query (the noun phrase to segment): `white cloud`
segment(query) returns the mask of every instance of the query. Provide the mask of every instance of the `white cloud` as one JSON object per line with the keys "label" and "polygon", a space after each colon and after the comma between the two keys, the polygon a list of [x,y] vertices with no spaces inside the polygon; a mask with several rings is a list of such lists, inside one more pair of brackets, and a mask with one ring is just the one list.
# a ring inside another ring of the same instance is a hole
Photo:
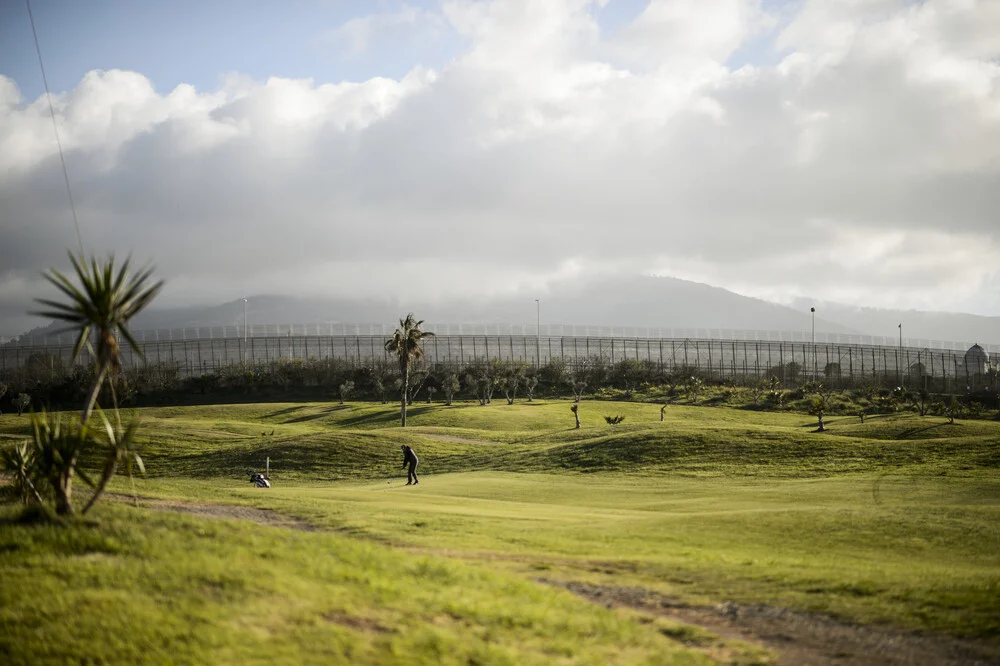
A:
{"label": "white cloud", "polygon": [[439,13],[405,5],[396,11],[371,14],[351,19],[335,29],[324,34],[320,41],[338,49],[344,58],[356,58],[366,55],[381,41],[390,43],[398,49],[401,41],[416,44],[425,43],[441,37],[445,27],[445,21]]}
{"label": "white cloud", "polygon": [[[806,2],[773,45],[789,53],[778,66],[727,67],[732,52],[774,24],[756,2],[652,3],[629,27],[603,38],[589,1],[446,1],[436,18],[469,42],[466,51],[438,73],[417,67],[403,78],[331,83],[273,78],[260,83],[234,77],[212,93],[182,86],[162,95],[138,72],[94,72],[54,99],[86,242],[155,256],[164,276],[179,276],[169,298],[215,300],[258,288],[379,294],[404,280],[411,288],[438,295],[489,292],[560,279],[571,261],[580,275],[612,266],[631,271],[658,270],[771,296],[807,294],[900,306],[969,307],[972,302],[994,303],[1000,197],[1000,18],[991,2]],[[76,243],[65,207],[46,100],[24,101],[10,80],[0,77],[0,264],[6,268],[0,303],[19,300],[25,277],[63,259],[63,249]],[[366,30],[405,27],[425,20],[409,10],[343,28],[360,50]]]}

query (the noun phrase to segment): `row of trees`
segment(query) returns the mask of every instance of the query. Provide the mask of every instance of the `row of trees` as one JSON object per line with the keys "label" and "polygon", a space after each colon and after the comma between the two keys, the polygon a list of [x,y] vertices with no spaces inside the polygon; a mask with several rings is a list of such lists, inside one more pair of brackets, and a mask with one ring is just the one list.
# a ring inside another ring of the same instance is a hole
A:
{"label": "row of trees", "polygon": [[[150,363],[133,368],[122,368],[113,379],[117,401],[125,406],[224,400],[358,399],[386,401],[405,397],[407,403],[439,399],[449,403],[454,399],[473,399],[486,406],[496,400],[531,400],[537,397],[571,396],[578,400],[585,395],[611,399],[679,400],[771,409],[802,408],[801,401],[813,383],[785,382],[776,374],[764,381],[756,377],[734,377],[722,382],[701,375],[696,367],[678,368],[672,372],[661,372],[654,364],[630,359],[609,364],[598,357],[572,367],[559,358],[538,369],[522,362],[498,361],[461,366],[430,364],[419,354],[408,361],[405,381],[397,360],[373,360],[361,366],[343,359],[282,360],[264,364],[223,366],[218,372],[184,378],[180,365]],[[23,393],[32,405],[63,407],[82,402],[96,379],[95,367],[70,366],[67,373],[51,372],[56,363],[39,351],[31,364],[36,372],[18,377],[19,383],[12,382],[7,395],[14,398]],[[918,396],[921,390],[900,388],[893,377],[865,381],[852,390],[836,392],[856,403],[869,403],[874,411],[886,411],[896,389]],[[961,390],[958,402],[982,402],[985,407],[994,407],[989,391]],[[405,337],[416,321],[402,320],[400,331]],[[112,399],[107,381],[100,397],[106,403]],[[8,399],[0,407],[8,410],[15,405]]]}

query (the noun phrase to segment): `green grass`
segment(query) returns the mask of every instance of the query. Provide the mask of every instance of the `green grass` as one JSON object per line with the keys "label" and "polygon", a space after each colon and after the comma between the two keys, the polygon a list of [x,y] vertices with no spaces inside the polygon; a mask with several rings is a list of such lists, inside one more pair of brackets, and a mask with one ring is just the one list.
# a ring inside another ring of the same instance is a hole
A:
{"label": "green grass", "polygon": [[579,599],[566,592],[442,558],[414,555],[376,544],[333,535],[248,526],[235,521],[209,521],[114,507],[102,509],[98,525],[5,525],[0,531],[0,558],[5,584],[0,587],[0,651],[5,663],[210,663],[495,664],[701,664],[709,661],[648,626]]}
{"label": "green grass", "polygon": [[[291,662],[336,655],[360,663],[394,663],[410,652],[418,663],[512,663],[656,663],[703,658],[689,628],[647,624],[532,581],[537,578],[642,587],[697,603],[764,603],[836,615],[852,622],[873,623],[999,641],[1000,633],[1000,423],[901,415],[828,418],[829,432],[816,433],[813,416],[671,405],[660,423],[658,405],[585,401],[580,408],[583,427],[577,431],[565,400],[513,405],[414,405],[403,431],[394,405],[309,403],[142,409],[144,454],[150,477],[137,483],[143,495],[260,506],[301,518],[330,532],[306,533],[130,510],[108,503],[97,526],[0,526],[0,572],[19,585],[1,585],[3,635],[13,636],[1,649],[27,649],[43,638],[52,661],[98,648],[94,624],[76,603],[111,609],[96,634],[153,624],[129,644],[180,650],[177,661],[245,661],[255,645],[286,646]],[[402,487],[400,443],[413,445],[422,460],[420,486]],[[262,469],[270,456],[274,488],[262,492],[245,483],[244,469]],[[2,416],[0,434],[26,435],[27,418]],[[625,423],[611,428],[602,416],[625,414]],[[70,619],[77,629],[56,639],[59,626]],[[198,583],[201,572],[216,583]]]}

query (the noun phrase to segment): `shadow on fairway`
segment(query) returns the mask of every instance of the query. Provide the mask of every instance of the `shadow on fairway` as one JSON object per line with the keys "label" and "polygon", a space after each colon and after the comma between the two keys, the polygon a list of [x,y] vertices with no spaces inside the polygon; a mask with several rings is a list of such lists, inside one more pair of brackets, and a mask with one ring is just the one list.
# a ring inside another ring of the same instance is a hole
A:
{"label": "shadow on fairway", "polygon": [[275,418],[289,414],[304,409],[304,406],[299,406],[289,407],[263,416],[264,419]]}
{"label": "shadow on fairway", "polygon": [[562,433],[566,433],[576,431],[576,428],[570,427],[572,428],[567,428],[544,432],[534,436],[521,439],[511,442],[514,444],[523,444],[553,436]]}
{"label": "shadow on fairway", "polygon": [[899,439],[907,439],[915,435],[948,425],[954,425],[943,422],[919,428],[915,428],[900,432],[896,438]]}
{"label": "shadow on fairway", "polygon": [[344,410],[350,408],[346,405],[336,405],[318,411],[314,413],[304,415],[283,421],[283,423],[288,424],[301,423],[322,418],[336,411]]}
{"label": "shadow on fairway", "polygon": [[[361,414],[347,418],[339,422],[340,426],[346,428],[370,426],[384,426],[396,423],[400,420],[400,414],[397,408],[373,413]],[[424,406],[415,406],[407,408],[407,418],[417,417],[434,409],[434,405],[426,405]]]}

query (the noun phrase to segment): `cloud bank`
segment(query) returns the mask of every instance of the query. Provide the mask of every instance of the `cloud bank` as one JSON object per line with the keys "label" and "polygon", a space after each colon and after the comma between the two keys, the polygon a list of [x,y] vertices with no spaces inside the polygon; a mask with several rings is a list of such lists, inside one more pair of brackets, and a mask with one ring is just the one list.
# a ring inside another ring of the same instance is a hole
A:
{"label": "cloud bank", "polygon": [[[801,295],[871,306],[932,308],[1000,315],[1000,3],[968,0],[803,2],[791,11],[772,12],[753,0],[654,0],[624,28],[607,33],[595,17],[602,4],[583,0],[443,2],[439,10],[376,15],[332,29],[328,44],[357,59],[381,31],[450,31],[465,44],[460,55],[436,71],[415,64],[405,77],[335,82],[231,77],[215,91],[182,86],[161,94],[137,71],[94,71],[53,99],[86,247],[154,259],[169,284],[162,304],[212,302],[255,293],[423,297],[542,293],[555,282],[642,271],[694,279],[786,303]],[[45,99],[24,100],[13,81],[0,75],[0,315],[7,335],[21,330],[32,297],[46,293],[39,270],[66,264],[65,250],[77,246]]]}

